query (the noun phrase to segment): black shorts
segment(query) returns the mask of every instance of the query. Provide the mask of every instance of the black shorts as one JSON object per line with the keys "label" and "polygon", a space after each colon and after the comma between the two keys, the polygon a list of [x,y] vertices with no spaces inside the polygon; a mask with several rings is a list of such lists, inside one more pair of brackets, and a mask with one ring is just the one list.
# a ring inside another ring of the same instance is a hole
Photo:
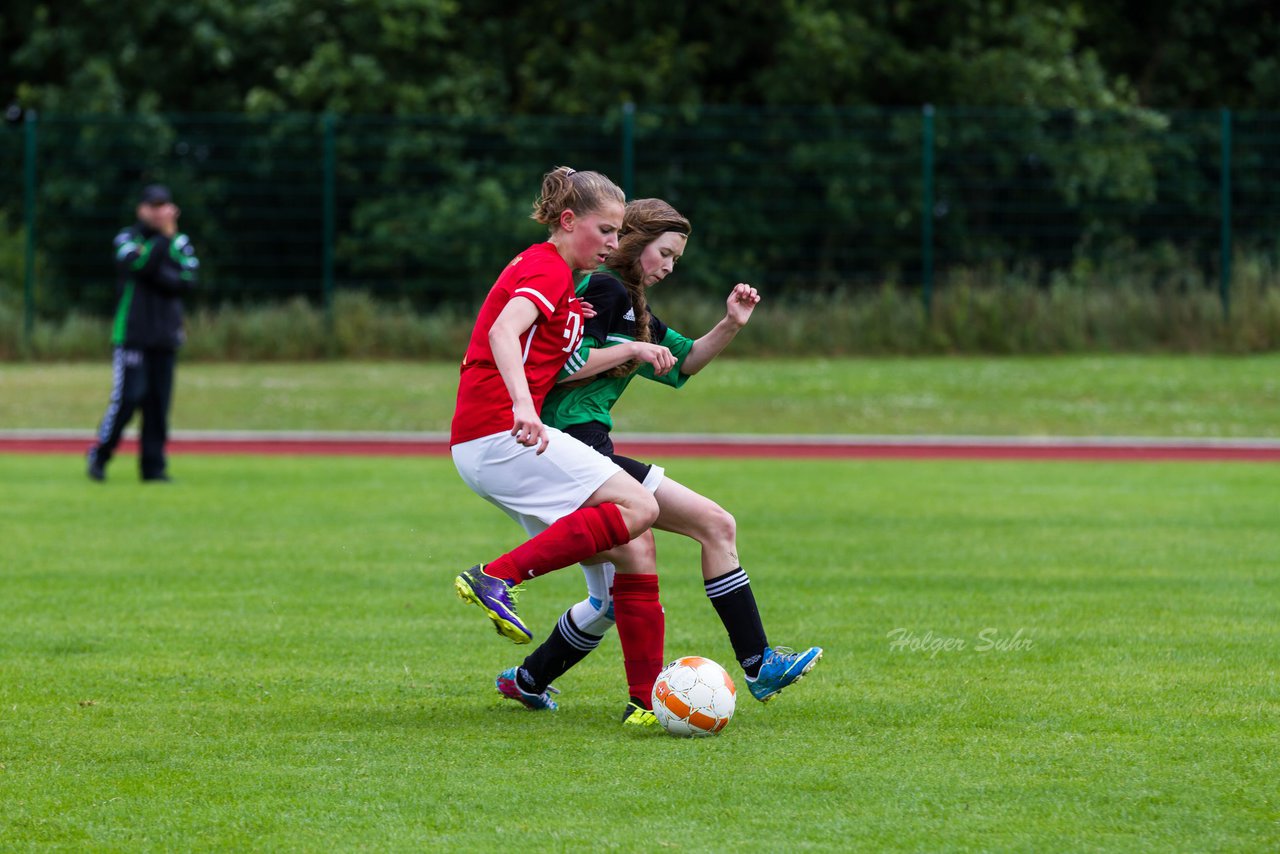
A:
{"label": "black shorts", "polygon": [[650,472],[652,465],[615,453],[609,429],[601,422],[591,422],[586,424],[578,424],[563,428],[562,432],[572,436],[610,459],[638,482],[644,483]]}

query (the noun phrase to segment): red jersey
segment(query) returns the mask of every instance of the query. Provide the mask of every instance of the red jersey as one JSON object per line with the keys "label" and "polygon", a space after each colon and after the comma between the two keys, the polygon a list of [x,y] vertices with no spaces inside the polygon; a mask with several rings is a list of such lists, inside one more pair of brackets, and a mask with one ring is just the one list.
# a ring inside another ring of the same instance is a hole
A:
{"label": "red jersey", "polygon": [[537,307],[541,317],[520,337],[525,373],[535,410],[540,411],[544,400],[569,356],[577,350],[582,336],[583,319],[570,268],[552,244],[545,242],[530,247],[510,262],[492,287],[479,312],[460,371],[460,382],[450,438],[451,445],[509,430],[513,427],[512,400],[494,361],[488,338],[492,325],[510,300],[518,296],[526,298]]}

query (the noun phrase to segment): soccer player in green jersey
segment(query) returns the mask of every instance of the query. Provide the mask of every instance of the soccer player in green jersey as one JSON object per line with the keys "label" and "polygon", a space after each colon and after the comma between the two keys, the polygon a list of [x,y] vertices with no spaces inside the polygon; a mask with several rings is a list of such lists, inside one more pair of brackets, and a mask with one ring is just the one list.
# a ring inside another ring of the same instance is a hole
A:
{"label": "soccer player in green jersey", "polygon": [[[690,223],[665,201],[646,198],[628,203],[617,248],[596,272],[580,280],[576,291],[597,313],[585,323],[582,346],[571,356],[541,410],[542,419],[608,456],[654,494],[660,509],[654,527],[691,537],[700,543],[704,587],[726,630],[753,696],[765,702],[812,669],[824,651],[816,646],[799,653],[769,646],[748,578],[738,560],[735,519],[718,504],[669,478],[660,466],[647,464],[613,453],[611,409],[636,375],[679,389],[723,351],[749,319],[760,297],[751,285],[737,284],[728,298],[726,316],[703,336],[693,340],[670,328],[649,311],[646,290],[669,276],[684,252],[690,231]],[[584,564],[589,596],[566,611],[546,640],[517,667],[509,668],[497,677],[498,692],[535,710],[555,709],[551,683],[593,650],[616,622],[623,648],[629,695],[623,723],[646,725],[656,722],[650,709],[650,691],[663,662],[664,619],[659,597],[653,534],[649,532]],[[668,350],[675,363],[655,357],[654,348]]]}

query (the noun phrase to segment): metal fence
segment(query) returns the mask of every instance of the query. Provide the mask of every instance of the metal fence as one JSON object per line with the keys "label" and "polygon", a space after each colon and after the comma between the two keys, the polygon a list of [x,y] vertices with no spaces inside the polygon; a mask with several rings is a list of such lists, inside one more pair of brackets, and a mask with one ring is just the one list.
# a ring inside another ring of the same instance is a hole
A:
{"label": "metal fence", "polygon": [[479,299],[511,253],[543,233],[527,216],[542,173],[557,163],[604,171],[622,184],[629,197],[661,196],[691,218],[695,232],[679,276],[685,286],[719,290],[740,280],[782,295],[885,284],[919,288],[927,307],[933,288],[961,269],[1047,281],[1053,272],[1147,254],[1195,266],[1228,304],[1234,250],[1277,255],[1280,224],[1280,113],[938,109],[849,109],[637,108],[627,104],[605,117],[452,116],[377,118],[324,115],[236,116],[34,116],[0,128],[0,165],[8,177],[0,211],[0,252],[23,257],[22,274],[0,270],[0,298],[23,299],[27,316],[109,311],[113,296],[110,239],[131,217],[139,186],[155,180],[171,185],[202,259],[205,301],[251,301],[303,295],[326,303],[338,287],[407,299],[420,307]]}

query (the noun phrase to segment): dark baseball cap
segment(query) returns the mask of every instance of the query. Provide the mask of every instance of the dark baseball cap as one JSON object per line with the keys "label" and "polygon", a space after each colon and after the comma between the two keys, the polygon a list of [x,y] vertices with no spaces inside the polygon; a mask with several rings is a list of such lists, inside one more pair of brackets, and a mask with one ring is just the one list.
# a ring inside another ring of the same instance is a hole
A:
{"label": "dark baseball cap", "polygon": [[138,199],[140,204],[155,205],[160,205],[170,203],[173,201],[172,195],[168,187],[160,184],[152,184],[143,188]]}

